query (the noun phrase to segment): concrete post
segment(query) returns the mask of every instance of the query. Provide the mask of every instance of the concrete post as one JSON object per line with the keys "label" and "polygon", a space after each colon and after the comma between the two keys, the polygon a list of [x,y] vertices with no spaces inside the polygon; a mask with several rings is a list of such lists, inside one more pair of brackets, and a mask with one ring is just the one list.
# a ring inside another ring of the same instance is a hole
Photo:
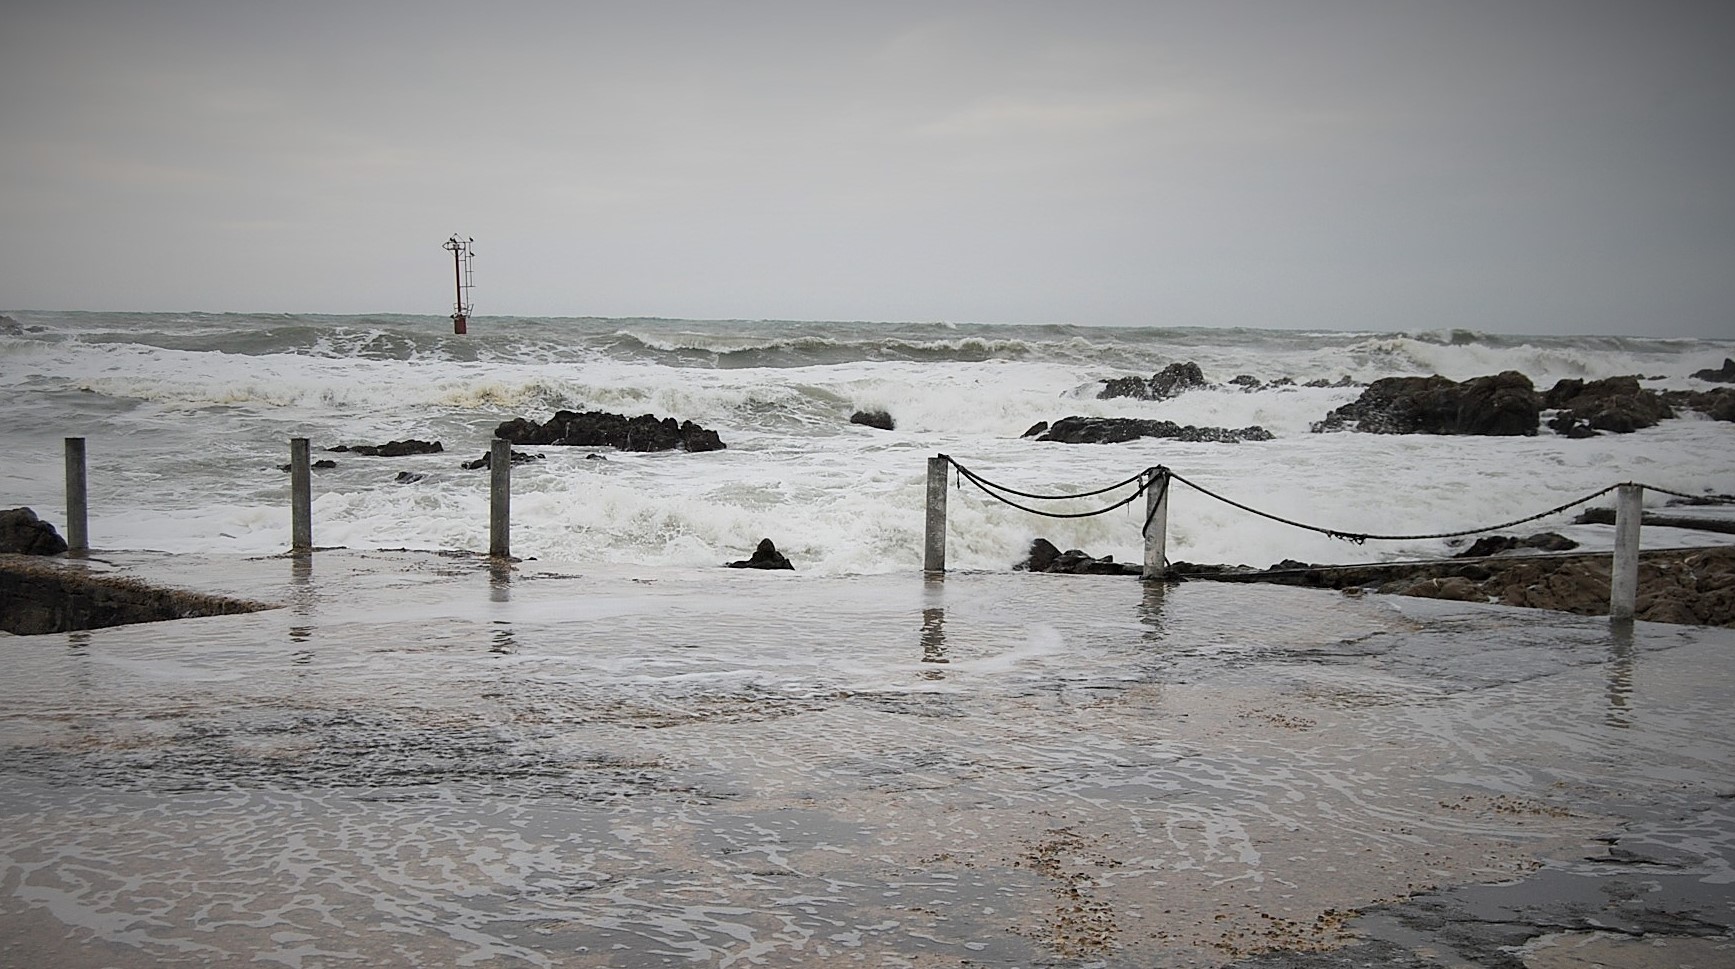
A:
{"label": "concrete post", "polygon": [[928,464],[926,499],[926,522],[924,552],[924,572],[945,572],[947,496],[946,487],[950,461],[943,455],[930,458]]}
{"label": "concrete post", "polygon": [[1141,580],[1161,580],[1165,577],[1166,527],[1168,496],[1170,478],[1166,469],[1158,468],[1149,470],[1145,479],[1146,491],[1146,523],[1144,537],[1144,559]]}
{"label": "concrete post", "polygon": [[65,485],[67,538],[68,552],[83,553],[89,551],[86,455],[86,439],[69,437],[65,439]]}
{"label": "concrete post", "polygon": [[510,518],[510,492],[511,446],[508,440],[494,438],[490,447],[491,512],[490,517],[490,557],[503,560],[510,558],[509,526]]}
{"label": "concrete post", "polygon": [[1611,620],[1633,620],[1636,601],[1643,486],[1631,483],[1619,485],[1616,494],[1615,547],[1612,559],[1609,614]]}
{"label": "concrete post", "polygon": [[313,547],[311,506],[310,455],[310,443],[308,438],[292,438],[290,442],[291,448],[292,524],[292,551],[299,552],[311,551]]}

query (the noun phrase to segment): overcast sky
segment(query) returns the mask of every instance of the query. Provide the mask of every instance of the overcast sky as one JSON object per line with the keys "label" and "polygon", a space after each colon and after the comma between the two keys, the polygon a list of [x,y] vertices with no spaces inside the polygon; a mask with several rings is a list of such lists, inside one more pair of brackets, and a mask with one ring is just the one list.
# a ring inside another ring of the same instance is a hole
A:
{"label": "overcast sky", "polygon": [[449,314],[452,264],[440,245],[453,231],[476,238],[476,315],[567,315],[1404,329],[1465,327],[1503,332],[1735,336],[1735,3],[1643,0],[1307,0],[1160,2],[439,2],[187,0],[19,0],[0,14],[0,308]]}

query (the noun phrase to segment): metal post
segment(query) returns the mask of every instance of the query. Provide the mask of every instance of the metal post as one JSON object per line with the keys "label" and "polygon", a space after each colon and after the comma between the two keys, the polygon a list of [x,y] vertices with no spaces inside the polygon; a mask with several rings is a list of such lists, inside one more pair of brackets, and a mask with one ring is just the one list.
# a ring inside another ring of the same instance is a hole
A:
{"label": "metal post", "polygon": [[65,487],[68,552],[83,553],[89,551],[86,458],[86,440],[81,437],[67,437],[65,441]]}
{"label": "metal post", "polygon": [[510,483],[511,450],[510,441],[496,438],[491,441],[490,454],[491,488],[490,557],[503,560],[509,558]]}
{"label": "metal post", "polygon": [[1630,620],[1634,618],[1637,589],[1643,485],[1621,484],[1616,493],[1615,545],[1611,568],[1609,616],[1611,620]]}
{"label": "metal post", "polygon": [[1145,479],[1146,493],[1146,523],[1144,531],[1144,560],[1141,578],[1145,580],[1161,580],[1165,577],[1166,531],[1167,506],[1170,477],[1167,469],[1158,467],[1148,471]]}
{"label": "metal post", "polygon": [[310,460],[310,443],[308,438],[292,438],[290,442],[291,457],[292,513],[292,551],[299,552],[311,551],[313,547],[311,505]]}
{"label": "metal post", "polygon": [[946,456],[941,455],[928,459],[926,502],[926,522],[924,552],[924,571],[929,572],[944,572],[946,551],[947,478],[950,461]]}

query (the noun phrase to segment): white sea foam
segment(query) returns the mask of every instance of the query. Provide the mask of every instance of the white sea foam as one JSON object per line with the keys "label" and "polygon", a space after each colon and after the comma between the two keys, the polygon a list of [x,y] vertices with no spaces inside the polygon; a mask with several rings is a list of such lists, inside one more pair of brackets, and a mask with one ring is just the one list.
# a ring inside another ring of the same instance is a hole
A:
{"label": "white sea foam", "polygon": [[[770,537],[804,570],[833,574],[906,570],[919,565],[926,458],[944,452],[993,480],[1039,494],[1091,490],[1159,463],[1233,500],[1294,520],[1357,533],[1425,534],[1509,521],[1629,478],[1690,493],[1735,491],[1734,426],[1687,415],[1636,434],[1591,438],[1449,438],[1309,433],[1309,425],[1359,394],[1359,387],[1273,386],[1250,393],[1226,384],[1236,374],[1301,382],[1437,372],[1456,379],[1516,368],[1546,387],[1561,377],[1662,376],[1653,386],[1708,387],[1686,376],[1735,352],[1730,342],[1498,337],[1462,332],[1387,335],[840,324],[710,324],[674,321],[479,321],[473,343],[418,318],[221,317],[19,314],[36,331],[0,340],[0,383],[17,418],[3,432],[12,461],[0,468],[0,492],[54,520],[61,501],[60,437],[90,439],[92,540],[100,547],[269,553],[288,544],[287,438],[306,435],[316,448],[414,438],[443,441],[444,454],[395,459],[320,454],[339,463],[315,478],[316,543],[357,547],[486,547],[487,475],[455,466],[483,452],[497,422],[522,415],[539,421],[561,407],[689,419],[722,434],[725,452],[635,454],[543,447],[544,461],[514,468],[512,549],[519,555],[644,567],[712,568]],[[1439,539],[1351,545],[1250,515],[1178,485],[1171,499],[1170,558],[1212,562],[1343,561],[1444,553]],[[1103,517],[1049,520],[988,501],[971,487],[951,494],[949,565],[1003,570],[1022,557],[1032,537],[1137,561],[1142,502]],[[1071,415],[1141,417],[1202,426],[1268,428],[1276,440],[1229,445],[1152,440],[1079,447],[1022,439],[1031,425]],[[1102,379],[1157,370],[1174,361],[1194,359],[1219,386],[1159,402],[1094,397]],[[885,409],[898,424],[890,433],[848,423],[855,409]],[[1602,533],[1557,519],[1542,524],[1597,543]],[[1068,513],[1102,507],[1124,493],[1059,504]]]}

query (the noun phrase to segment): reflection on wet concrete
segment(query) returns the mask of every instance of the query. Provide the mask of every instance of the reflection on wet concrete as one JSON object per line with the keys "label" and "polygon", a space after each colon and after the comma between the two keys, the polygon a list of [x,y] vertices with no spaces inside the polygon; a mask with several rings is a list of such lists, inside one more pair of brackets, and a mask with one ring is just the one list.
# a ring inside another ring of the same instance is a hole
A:
{"label": "reflection on wet concrete", "polygon": [[1631,700],[1634,690],[1635,652],[1632,621],[1615,621],[1610,624],[1610,644],[1607,665],[1607,687],[1608,709],[1605,720],[1610,726],[1623,728],[1632,726]]}
{"label": "reflection on wet concrete", "polygon": [[1159,581],[1141,581],[1141,594],[1137,610],[1139,620],[1146,628],[1141,637],[1145,642],[1155,644],[1163,640],[1163,615],[1165,600],[1168,590],[1167,584]]}
{"label": "reflection on wet concrete", "polygon": [[[498,601],[492,575],[331,554],[320,563],[349,593],[309,599],[312,608],[92,632],[60,649],[0,641],[0,947],[0,965],[121,966],[222,964],[735,965],[1216,966],[1237,958],[1278,965],[1426,964],[1417,950],[1479,952],[1449,929],[1473,921],[1522,943],[1586,903],[1581,886],[1624,886],[1615,914],[1663,939],[1727,929],[1729,905],[1710,888],[1735,883],[1726,786],[1735,764],[1724,694],[1735,664],[1735,635],[1642,625],[1613,646],[1601,621],[1450,603],[1343,599],[1333,593],[1188,584],[1165,589],[1092,577],[953,574],[941,586],[904,576],[783,582],[770,609],[750,576],[584,579],[529,575]],[[1636,887],[1647,869],[1681,877],[1652,899],[1693,913],[1669,922]],[[293,625],[319,628],[318,662],[287,634]],[[1593,837],[1612,837],[1609,861],[1581,862]],[[1554,907],[1517,906],[1526,884]],[[1432,897],[1462,916],[1427,919]],[[922,663],[908,661],[917,612]],[[1460,892],[1510,882],[1515,895]]]}

